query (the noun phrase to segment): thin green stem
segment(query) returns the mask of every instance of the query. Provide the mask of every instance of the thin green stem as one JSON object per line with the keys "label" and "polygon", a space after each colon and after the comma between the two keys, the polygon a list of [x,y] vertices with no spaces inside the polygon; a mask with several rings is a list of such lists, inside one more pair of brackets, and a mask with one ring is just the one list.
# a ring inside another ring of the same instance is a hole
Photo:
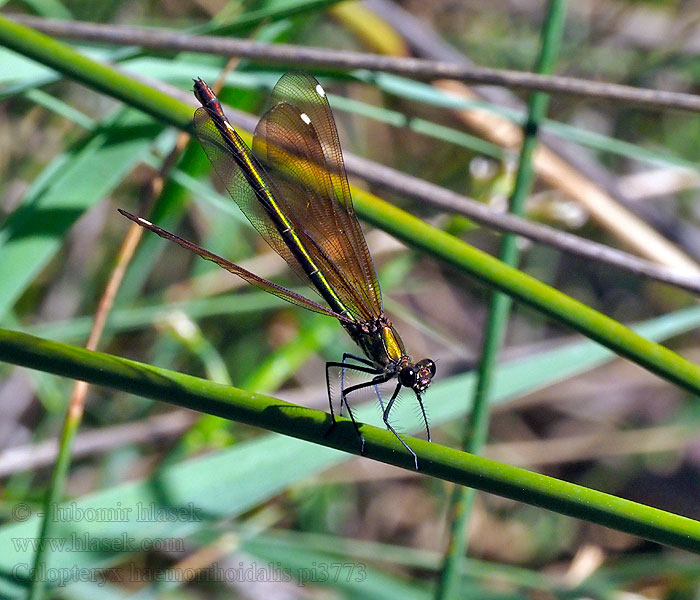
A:
{"label": "thin green stem", "polygon": [[[349,420],[340,418],[334,428],[330,414],[260,394],[248,392],[191,376],[102,353],[39,338],[10,330],[0,329],[0,361],[10,363],[85,381],[230,419],[353,454],[361,454],[355,430]],[[404,436],[417,455],[421,473],[513,499],[609,527],[654,541],[700,554],[700,522],[577,485],[415,438]],[[413,471],[413,458],[389,431],[368,425],[362,425],[367,457]]]}
{"label": "thin green stem", "polygon": [[[44,498],[43,509],[44,516],[42,520],[38,539],[43,541],[51,538],[55,523],[53,516],[55,506],[62,501],[65,488],[65,483],[71,461],[71,453],[75,437],[81,421],[81,414],[76,415],[73,411],[69,410],[66,415],[59,444],[57,459],[52,472],[48,492]],[[38,600],[44,596],[46,579],[40,574],[46,572],[46,559],[49,543],[40,543],[35,554],[28,600]]]}
{"label": "thin green stem", "polygon": [[366,221],[389,233],[412,247],[423,251],[460,271],[471,275],[486,284],[504,292],[515,299],[576,330],[669,381],[694,393],[700,393],[700,367],[672,351],[637,334],[621,323],[597,311],[520,271],[444,232],[431,226],[414,216],[358,188],[353,188],[353,197],[356,210]]}
{"label": "thin green stem", "polygon": [[[467,421],[463,439],[463,450],[475,454],[480,453],[487,440],[490,415],[489,401],[498,356],[508,321],[512,299],[502,292],[495,290],[492,294],[484,337],[477,381],[472,400],[473,408]],[[461,565],[467,545],[467,531],[476,489],[460,486],[454,488],[448,513],[450,525],[449,539],[436,592],[437,600],[446,600],[459,596]],[[509,203],[509,212],[517,216],[522,216],[527,198],[530,194],[534,178],[532,159],[537,143],[537,136],[540,125],[546,116],[549,98],[545,93],[536,92],[529,98],[528,117],[523,130],[523,142],[513,191]],[[556,62],[565,22],[566,0],[550,0],[547,17],[543,26],[540,52],[535,69],[537,73],[552,74]],[[515,266],[519,259],[516,235],[507,233],[501,239],[500,260],[506,265]]]}

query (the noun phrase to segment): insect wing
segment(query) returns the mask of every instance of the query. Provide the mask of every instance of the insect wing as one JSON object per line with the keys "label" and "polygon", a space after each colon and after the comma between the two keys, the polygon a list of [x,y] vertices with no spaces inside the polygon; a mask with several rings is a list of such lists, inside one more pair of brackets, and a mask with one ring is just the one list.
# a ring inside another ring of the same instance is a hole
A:
{"label": "insect wing", "polygon": [[173,242],[205,259],[213,262],[228,271],[240,277],[249,283],[286,301],[318,313],[337,318],[343,321],[348,321],[343,317],[335,313],[329,309],[275,283],[260,277],[245,269],[221,257],[206,250],[195,244],[159,227],[147,220],[132,214],[122,209],[117,209],[120,213],[142,227],[148,229],[163,238]]}
{"label": "insect wing", "polygon": [[292,71],[282,77],[273,90],[270,108],[261,120],[256,130],[253,143],[253,153],[263,166],[276,187],[281,190],[287,203],[318,251],[326,257],[334,267],[323,272],[335,289],[347,288],[344,300],[357,320],[366,321],[382,313],[381,294],[374,267],[361,228],[354,211],[336,127],[324,90],[314,77],[304,72]]}
{"label": "insect wing", "polygon": [[[260,197],[251,184],[250,177],[257,177],[264,186],[270,189],[274,186],[233,128],[226,129],[227,136],[224,137],[211,116],[203,107],[195,112],[194,120],[195,132],[212,165],[231,197],[254,227],[267,242],[290,266],[303,282],[309,282],[302,267],[279,233],[265,208],[265,199]],[[249,162],[254,168],[252,173],[247,174],[239,164]],[[235,159],[237,153],[243,158],[240,162]]]}

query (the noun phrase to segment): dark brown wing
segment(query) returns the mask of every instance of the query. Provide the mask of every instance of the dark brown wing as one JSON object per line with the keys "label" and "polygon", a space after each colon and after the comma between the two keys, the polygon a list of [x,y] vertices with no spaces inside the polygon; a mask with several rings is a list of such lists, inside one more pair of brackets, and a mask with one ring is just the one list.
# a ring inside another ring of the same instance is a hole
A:
{"label": "dark brown wing", "polygon": [[203,258],[211,261],[255,286],[284,300],[312,311],[339,319],[345,322],[350,322],[347,318],[335,313],[327,308],[275,283],[260,277],[247,270],[208,251],[195,244],[161,228],[147,220],[132,214],[122,209],[117,209],[120,213],[137,224],[178,245],[197,254]]}
{"label": "dark brown wing", "polygon": [[332,272],[324,274],[334,286],[349,285],[353,296],[349,309],[365,321],[382,313],[381,294],[374,267],[361,228],[354,211],[336,127],[325,92],[316,79],[304,72],[293,71],[283,75],[273,90],[270,108],[261,120],[256,130],[253,143],[253,152],[302,224],[305,231],[319,251],[324,254],[335,268]]}
{"label": "dark brown wing", "polygon": [[[284,196],[288,193],[293,199],[299,187],[298,183],[291,187],[288,182],[282,182],[282,191],[275,183],[222,114],[213,113],[203,108],[197,110],[194,117],[195,131],[207,155],[232,198],[257,230],[277,253],[282,256],[298,275],[326,300],[335,314],[343,314],[359,322],[366,322],[376,316],[357,293],[338,265],[307,232],[309,214],[304,211],[295,211]],[[326,282],[320,281],[315,272],[321,273]],[[300,257],[308,257],[304,265]],[[295,233],[290,237],[290,229]],[[287,238],[282,235],[285,230]]]}
{"label": "dark brown wing", "polygon": [[[216,172],[232,198],[255,228],[267,242],[290,266],[304,283],[308,282],[305,272],[287,245],[278,232],[257,195],[235,158],[229,145],[223,137],[207,110],[200,108],[195,111],[194,122],[196,134]],[[236,131],[231,128],[230,135],[234,136],[234,142],[240,146],[240,151],[253,161],[257,163]],[[267,186],[274,187],[262,168],[257,164],[256,176],[261,178]]]}

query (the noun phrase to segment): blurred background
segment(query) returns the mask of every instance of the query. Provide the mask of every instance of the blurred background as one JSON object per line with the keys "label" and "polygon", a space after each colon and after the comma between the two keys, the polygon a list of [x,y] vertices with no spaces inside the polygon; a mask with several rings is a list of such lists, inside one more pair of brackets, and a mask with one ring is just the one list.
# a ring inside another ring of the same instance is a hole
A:
{"label": "blurred background", "polygon": [[[446,514],[452,487],[445,482],[109,389],[89,387],[64,494],[84,507],[147,506],[168,496],[195,494],[201,514],[166,527],[148,520],[129,524],[87,518],[91,539],[109,540],[126,532],[138,541],[114,553],[101,545],[79,555],[79,563],[111,577],[110,585],[75,580],[50,594],[106,596],[120,590],[154,596],[270,598],[431,597],[448,537]],[[264,277],[306,293],[224,193],[198,143],[129,107],[2,48],[0,154],[0,308],[4,327],[84,347],[130,225],[115,208],[141,214]],[[700,453],[697,399],[527,307],[515,305],[502,352],[486,456],[698,519]],[[36,0],[3,3],[2,13],[113,25],[117,41],[101,43],[65,38],[82,52],[189,92],[193,76],[221,86],[221,102],[259,117],[283,67],[192,52],[145,50],[118,43],[119,26],[129,25],[189,32],[230,25],[229,36],[306,46],[472,62],[480,66],[530,71],[535,63],[547,3],[539,0],[361,2],[169,0],[165,2]],[[97,348],[103,351],[327,410],[324,364],[356,349],[335,321],[298,309],[248,286],[215,266],[146,232],[130,258]],[[699,115],[555,94],[542,130],[544,150],[536,162],[537,180],[526,206],[527,219],[626,251],[658,264],[696,274],[700,255],[698,199]],[[443,81],[422,83],[394,75],[318,70],[337,120],[343,149],[504,211],[514,178],[526,92]],[[480,598],[585,597],[699,598],[700,567],[683,552],[517,502],[479,492],[470,523],[468,556],[463,565],[462,592]],[[413,358],[432,357],[439,367],[434,385],[424,397],[436,442],[459,448],[488,306],[488,288],[363,223],[389,313]],[[589,0],[569,3],[557,74],[636,86],[697,94],[700,3],[696,1]],[[27,581],[5,570],[8,564],[30,563],[31,549],[14,544],[18,504],[36,515],[47,492],[73,381],[3,364],[0,368],[0,537],[4,559],[0,595],[21,596]],[[695,362],[699,359],[693,293],[521,237],[520,269],[627,325],[644,321],[662,342]],[[350,173],[353,183],[492,254],[498,254],[500,233]],[[423,436],[412,396],[406,392],[394,423],[400,431]],[[214,564],[239,576],[177,577],[165,584],[156,574],[206,571]],[[360,418],[380,425],[379,409],[369,396]],[[76,554],[55,551],[56,564],[76,565]],[[334,564],[350,565],[350,576],[327,574]]]}

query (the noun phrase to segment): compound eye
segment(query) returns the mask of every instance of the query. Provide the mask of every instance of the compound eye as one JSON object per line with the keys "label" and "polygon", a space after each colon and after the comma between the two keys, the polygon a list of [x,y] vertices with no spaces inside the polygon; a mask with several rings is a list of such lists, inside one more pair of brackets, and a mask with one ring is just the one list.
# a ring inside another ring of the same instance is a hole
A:
{"label": "compound eye", "polygon": [[413,387],[416,382],[417,374],[413,367],[409,366],[405,366],[400,370],[399,375],[399,381],[403,386],[408,387]]}
{"label": "compound eye", "polygon": [[431,379],[435,374],[436,370],[436,366],[433,360],[429,359],[424,359],[418,363],[421,366],[423,366],[428,369]]}

